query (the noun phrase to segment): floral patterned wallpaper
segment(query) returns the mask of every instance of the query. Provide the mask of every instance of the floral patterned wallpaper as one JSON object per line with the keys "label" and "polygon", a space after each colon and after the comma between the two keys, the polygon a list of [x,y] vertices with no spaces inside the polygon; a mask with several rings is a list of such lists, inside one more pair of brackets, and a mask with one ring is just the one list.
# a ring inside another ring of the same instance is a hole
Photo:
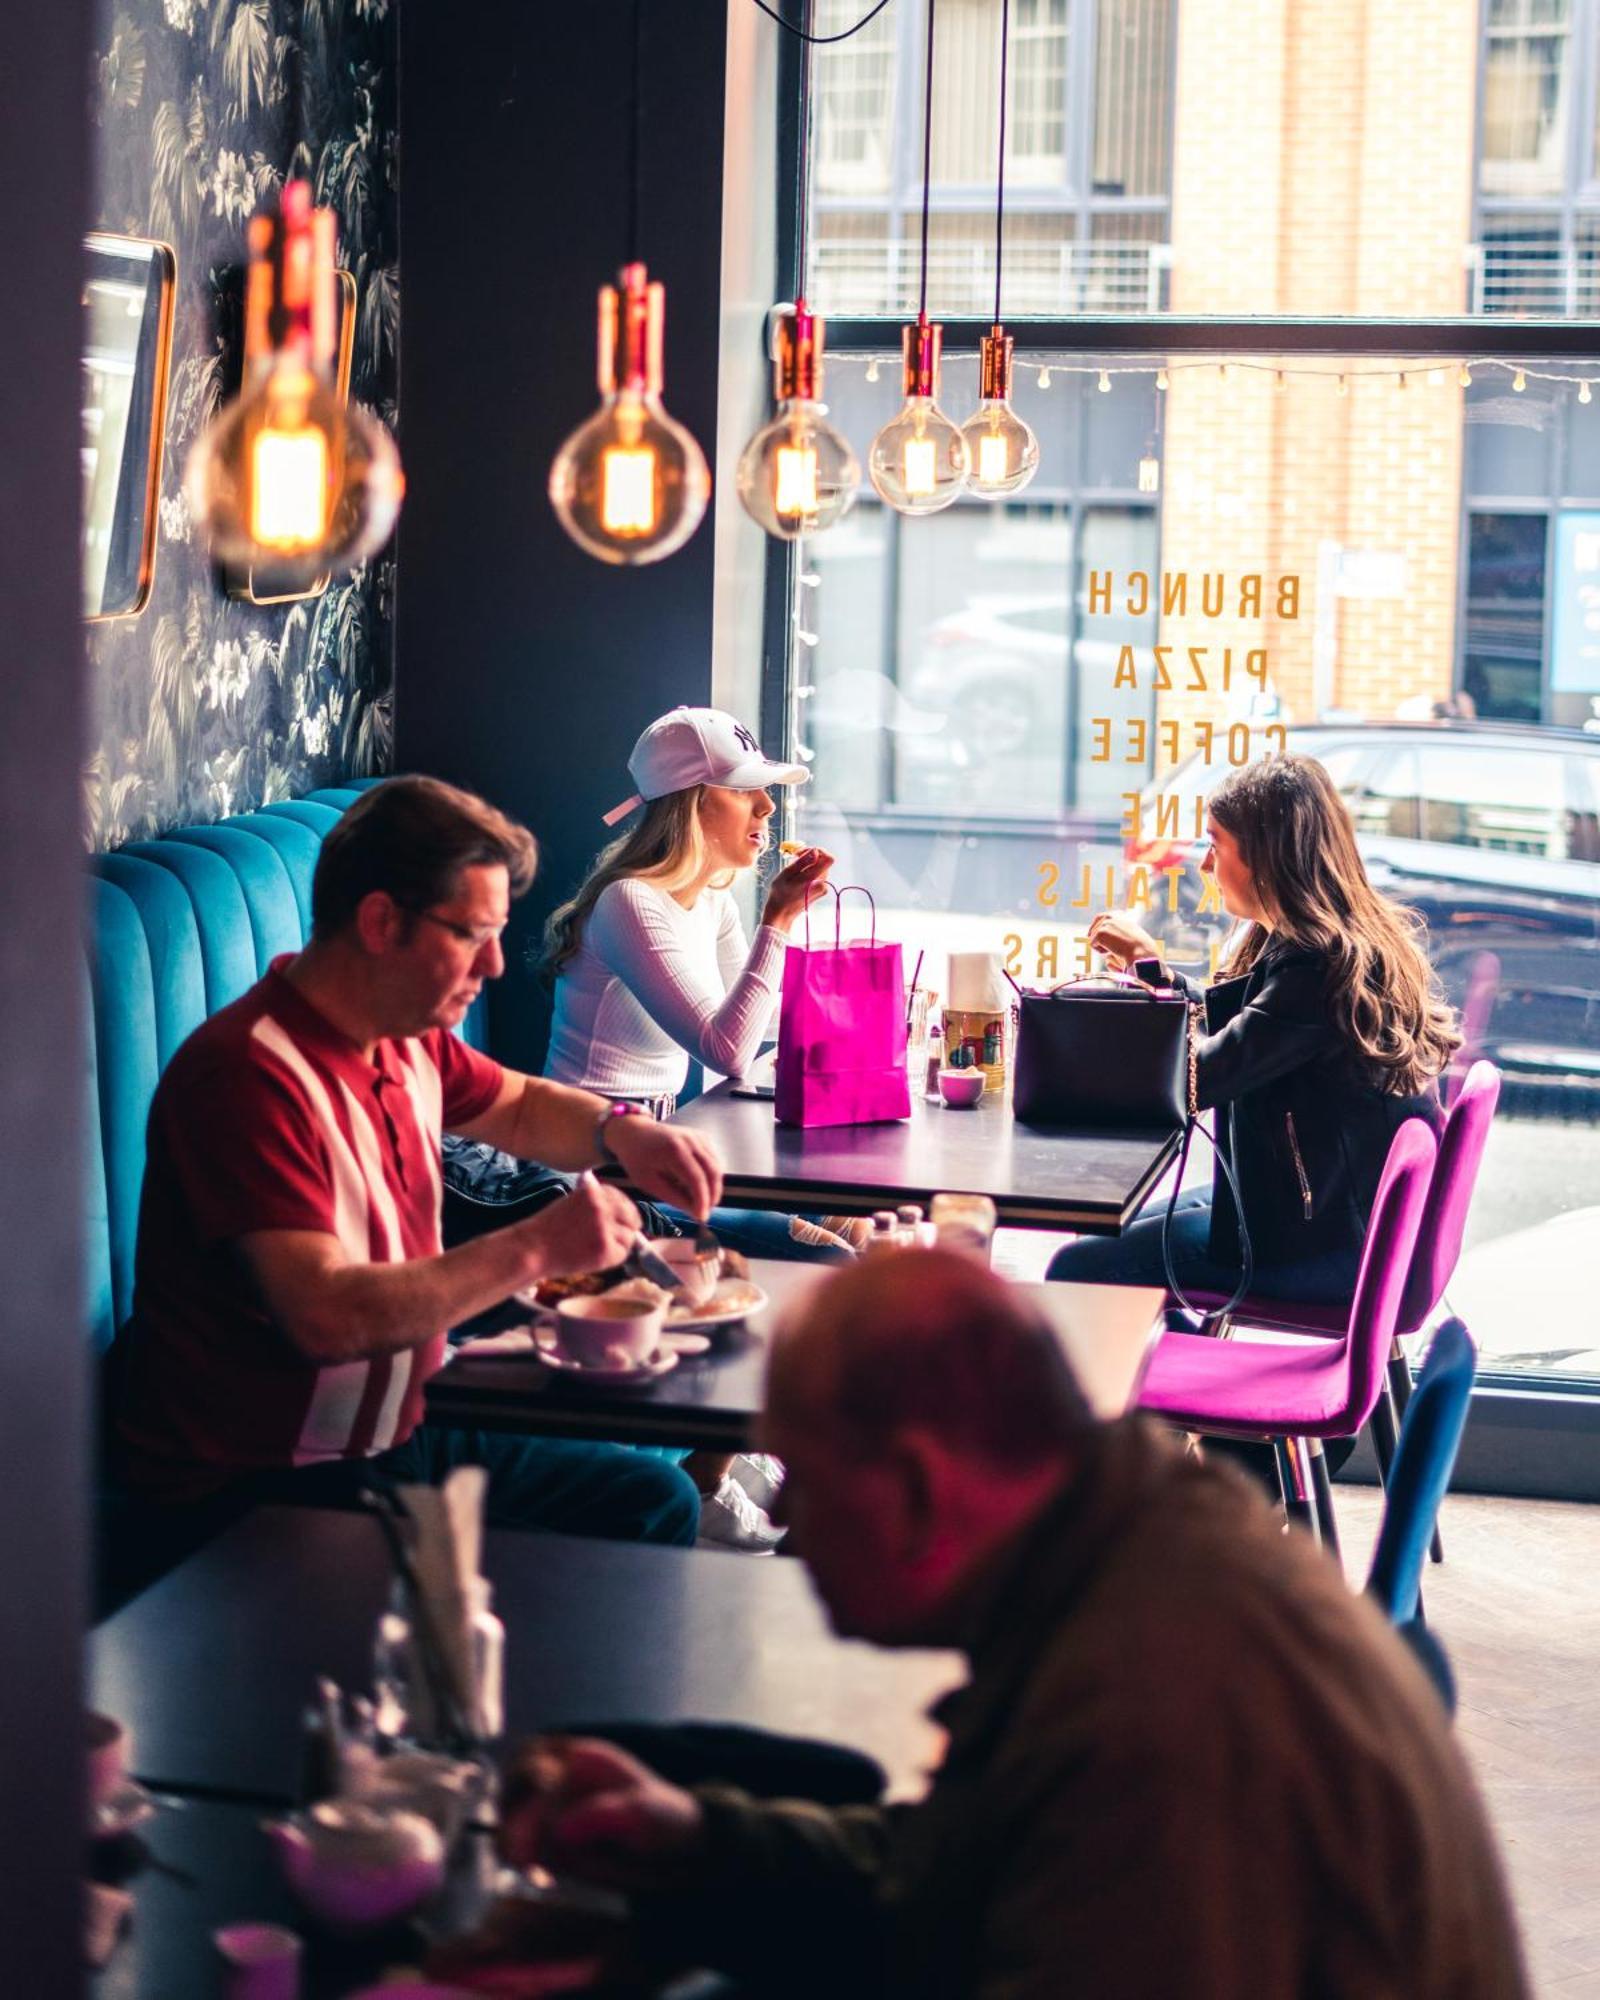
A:
{"label": "floral patterned wallpaper", "polygon": [[398,384],[396,0],[104,0],[93,87],[98,149],[95,227],[163,239],[176,248],[178,288],[153,596],[139,618],[87,626],[98,745],[85,774],[87,844],[99,849],[388,767],[391,743],[393,558],[388,550],[312,599],[268,608],[229,599],[196,537],[180,487],[189,444],[238,380],[246,219],[291,174],[304,174],[338,219],[339,258],[358,286],[351,394],[393,426]]}

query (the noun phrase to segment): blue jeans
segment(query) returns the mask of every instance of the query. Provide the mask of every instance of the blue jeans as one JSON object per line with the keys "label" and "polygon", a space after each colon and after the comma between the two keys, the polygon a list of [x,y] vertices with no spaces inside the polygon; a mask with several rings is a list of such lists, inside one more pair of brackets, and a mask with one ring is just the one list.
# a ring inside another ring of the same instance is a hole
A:
{"label": "blue jeans", "polygon": [[[1047,1278],[1075,1282],[1166,1286],[1162,1249],[1164,1202],[1157,1213],[1141,1215],[1120,1237],[1084,1237],[1062,1247],[1051,1261]],[[1174,1272],[1184,1290],[1230,1294],[1241,1275],[1238,1264],[1216,1259],[1210,1254],[1211,1198],[1209,1190],[1193,1189],[1181,1194],[1174,1215],[1171,1242]],[[1358,1253],[1328,1254],[1289,1265],[1256,1265],[1251,1290],[1264,1297],[1300,1302],[1349,1302],[1360,1267]]]}
{"label": "blue jeans", "polygon": [[[782,1212],[719,1207],[710,1212],[709,1225],[723,1245],[747,1257],[827,1263],[851,1262],[848,1252],[799,1243],[789,1236],[789,1215]],[[698,1223],[686,1213],[663,1205],[659,1209],[660,1216],[671,1225],[675,1234],[692,1234]],[[820,1222],[820,1216],[804,1218]]]}
{"label": "blue jeans", "polygon": [[482,1465],[488,1474],[485,1514],[490,1525],[685,1546],[695,1542],[701,1498],[691,1478],[668,1459],[620,1445],[456,1429],[424,1423],[401,1445],[367,1460],[348,1460],[250,1475],[231,1491],[252,1503],[354,1507],[368,1483],[438,1483],[459,1464]]}

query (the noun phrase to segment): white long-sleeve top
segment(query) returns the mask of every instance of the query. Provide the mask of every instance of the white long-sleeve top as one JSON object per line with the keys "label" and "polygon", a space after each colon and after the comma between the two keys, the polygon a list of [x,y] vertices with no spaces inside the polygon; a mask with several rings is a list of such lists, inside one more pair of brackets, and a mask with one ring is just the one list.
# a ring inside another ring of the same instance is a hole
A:
{"label": "white long-sleeve top", "polygon": [[749,944],[731,893],[707,889],[689,909],[653,884],[627,877],[606,885],[589,916],[577,953],[567,961],[557,980],[546,1076],[609,1096],[646,1098],[677,1093],[684,1086],[690,1055],[722,1075],[741,1075],[759,1051],[778,998],[785,938],[765,924]]}

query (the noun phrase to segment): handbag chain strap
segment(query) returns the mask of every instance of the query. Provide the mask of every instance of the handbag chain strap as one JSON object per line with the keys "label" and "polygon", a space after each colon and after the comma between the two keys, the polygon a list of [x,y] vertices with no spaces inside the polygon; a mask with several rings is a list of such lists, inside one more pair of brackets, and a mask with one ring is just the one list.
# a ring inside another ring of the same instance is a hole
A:
{"label": "handbag chain strap", "polygon": [[[1254,1275],[1252,1251],[1237,1178],[1225,1154],[1217,1146],[1215,1134],[1200,1124],[1198,1093],[1198,1046],[1205,1027],[1203,1006],[1190,999],[1187,1009],[1187,1120],[1162,1229],[1163,1268],[1169,1295],[1185,1310],[1201,1317],[1203,1332],[1222,1325],[1250,1290]],[[1178,1280],[1173,1263],[1171,1237],[1175,1213],[1192,1138],[1197,1129],[1206,1134],[1232,1196],[1242,1252],[1242,1275],[1226,1303],[1220,1307],[1200,1308],[1191,1303]]]}

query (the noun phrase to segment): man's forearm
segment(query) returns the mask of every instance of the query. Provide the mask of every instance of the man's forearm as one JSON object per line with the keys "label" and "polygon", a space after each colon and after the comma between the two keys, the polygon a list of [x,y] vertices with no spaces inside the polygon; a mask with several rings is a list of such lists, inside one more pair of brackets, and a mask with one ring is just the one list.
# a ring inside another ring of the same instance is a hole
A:
{"label": "man's forearm", "polygon": [[308,1279],[270,1285],[274,1312],[297,1347],[321,1365],[402,1352],[495,1305],[540,1275],[543,1262],[537,1242],[519,1225],[512,1225],[440,1254],[398,1263],[334,1263]]}
{"label": "man's forearm", "polygon": [[516,1103],[511,1133],[502,1143],[504,1151],[565,1171],[576,1171],[599,1164],[602,1156],[598,1141],[598,1125],[608,1101],[594,1092],[530,1077]]}
{"label": "man's forearm", "polygon": [[696,1787],[707,1822],[703,1892],[677,1888],[669,1895],[637,1901],[641,1942],[656,1961],[666,1966],[705,1965],[758,1987],[777,1983],[783,1991],[826,1992],[840,2000],[876,2000],[881,1993],[885,1942],[878,1891],[892,1815],[900,1810],[869,1806],[834,1808],[795,1802],[764,1803],[725,1788]]}

